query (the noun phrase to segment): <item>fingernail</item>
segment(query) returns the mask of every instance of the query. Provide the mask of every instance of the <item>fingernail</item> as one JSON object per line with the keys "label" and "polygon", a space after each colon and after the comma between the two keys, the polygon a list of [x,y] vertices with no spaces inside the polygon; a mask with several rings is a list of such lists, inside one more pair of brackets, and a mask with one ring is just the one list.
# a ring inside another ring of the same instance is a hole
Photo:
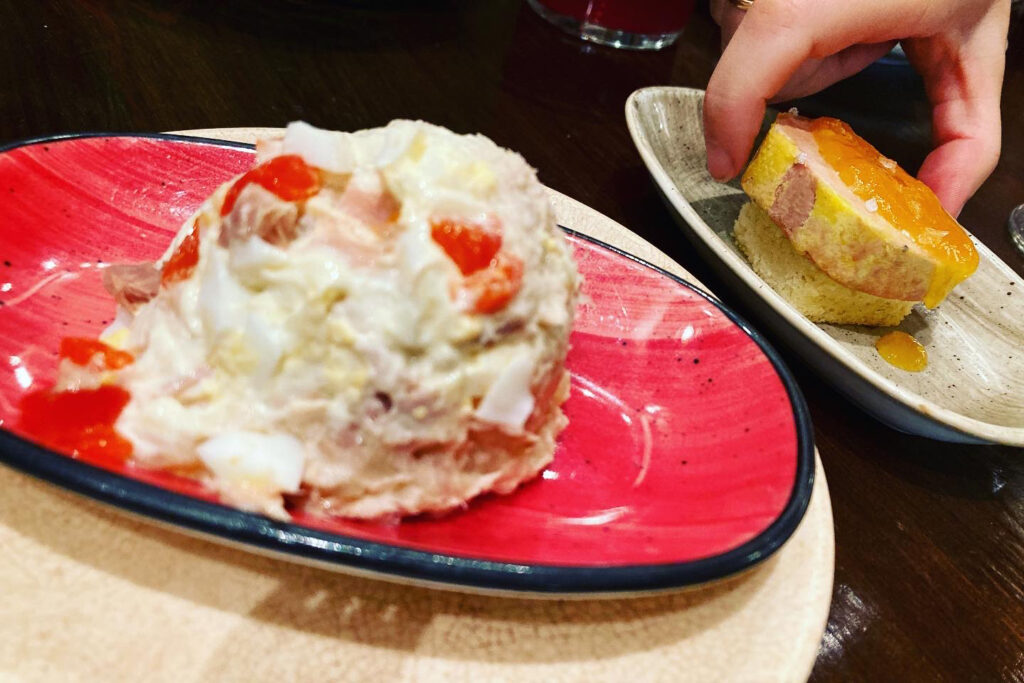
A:
{"label": "fingernail", "polygon": [[707,164],[709,173],[717,180],[723,182],[728,180],[734,175],[731,160],[727,153],[718,144],[713,141],[708,141],[707,148]]}

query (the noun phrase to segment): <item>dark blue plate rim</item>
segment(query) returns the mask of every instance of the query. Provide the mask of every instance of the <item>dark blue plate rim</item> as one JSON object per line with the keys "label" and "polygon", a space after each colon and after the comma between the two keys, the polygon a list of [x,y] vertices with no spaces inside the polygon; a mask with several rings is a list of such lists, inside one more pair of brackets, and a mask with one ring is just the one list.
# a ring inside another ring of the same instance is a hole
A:
{"label": "dark blue plate rim", "polygon": [[[545,596],[627,594],[661,591],[704,583],[744,571],[771,556],[792,535],[807,510],[814,483],[814,453],[813,428],[806,402],[790,370],[765,337],[731,309],[693,284],[653,264],[588,235],[560,226],[566,233],[603,248],[654,271],[687,288],[718,309],[759,346],[783,382],[792,407],[797,434],[797,465],[792,491],[780,515],[756,537],[727,552],[695,560],[675,563],[602,566],[552,565],[495,561],[412,549],[335,534],[269,518],[160,488],[56,453],[0,428],[0,463],[77,494],[172,527],[291,559],[393,580],[407,580],[443,588]],[[254,145],[186,135],[155,133],[75,133],[34,138],[0,146],[0,154],[22,147],[74,139],[120,137],[149,138],[252,150]]]}

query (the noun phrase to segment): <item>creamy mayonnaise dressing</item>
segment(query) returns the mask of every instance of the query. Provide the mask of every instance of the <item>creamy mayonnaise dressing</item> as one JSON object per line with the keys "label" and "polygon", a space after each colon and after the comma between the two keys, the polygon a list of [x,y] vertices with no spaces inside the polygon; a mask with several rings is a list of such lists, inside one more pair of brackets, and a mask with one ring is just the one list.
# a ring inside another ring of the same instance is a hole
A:
{"label": "creamy mayonnaise dressing", "polygon": [[[385,127],[353,133],[326,132],[302,123],[291,124],[282,138],[261,142],[257,162],[294,154],[323,173],[323,188],[304,201],[286,201],[258,184],[243,186],[228,214],[220,216],[231,182],[219,189],[183,227],[161,262],[166,263],[197,224],[199,228],[199,259],[188,278],[167,284],[132,316],[122,310],[118,327],[103,339],[137,358],[115,378],[132,395],[115,428],[132,442],[136,460],[147,466],[199,468],[230,502],[283,517],[283,494],[316,512],[364,517],[448,510],[487,490],[509,491],[550,462],[556,435],[566,423],[559,407],[569,390],[564,362],[578,288],[578,275],[543,188],[522,158],[481,136],[462,136],[422,122],[396,121]],[[435,236],[439,220],[500,235],[500,250],[488,267],[468,275]],[[483,312],[483,293],[503,292],[493,312]],[[510,264],[521,266],[521,282],[506,292],[501,277],[519,277]],[[496,277],[500,289],[487,289]]]}

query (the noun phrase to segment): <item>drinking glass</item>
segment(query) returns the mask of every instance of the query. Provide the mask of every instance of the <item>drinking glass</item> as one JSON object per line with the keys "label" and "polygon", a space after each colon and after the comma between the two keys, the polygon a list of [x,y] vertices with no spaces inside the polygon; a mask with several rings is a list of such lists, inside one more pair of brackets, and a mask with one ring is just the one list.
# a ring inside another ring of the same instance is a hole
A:
{"label": "drinking glass", "polygon": [[646,50],[657,50],[674,43],[684,28],[694,8],[695,0],[527,0],[529,5],[546,20],[564,30],[585,40],[619,48]]}
{"label": "drinking glass", "polygon": [[1024,203],[1016,207],[1011,211],[1008,222],[1008,228],[1012,241],[1020,252],[1024,254]]}

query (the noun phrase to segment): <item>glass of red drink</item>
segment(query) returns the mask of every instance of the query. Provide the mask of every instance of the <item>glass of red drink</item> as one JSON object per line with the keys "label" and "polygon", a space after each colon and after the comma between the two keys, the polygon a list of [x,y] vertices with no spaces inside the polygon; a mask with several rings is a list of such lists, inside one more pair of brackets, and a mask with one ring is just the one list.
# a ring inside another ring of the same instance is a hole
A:
{"label": "glass of red drink", "polygon": [[539,14],[553,24],[572,34],[589,41],[621,48],[655,50],[671,45],[681,33],[694,8],[695,0],[527,0],[528,4]]}

